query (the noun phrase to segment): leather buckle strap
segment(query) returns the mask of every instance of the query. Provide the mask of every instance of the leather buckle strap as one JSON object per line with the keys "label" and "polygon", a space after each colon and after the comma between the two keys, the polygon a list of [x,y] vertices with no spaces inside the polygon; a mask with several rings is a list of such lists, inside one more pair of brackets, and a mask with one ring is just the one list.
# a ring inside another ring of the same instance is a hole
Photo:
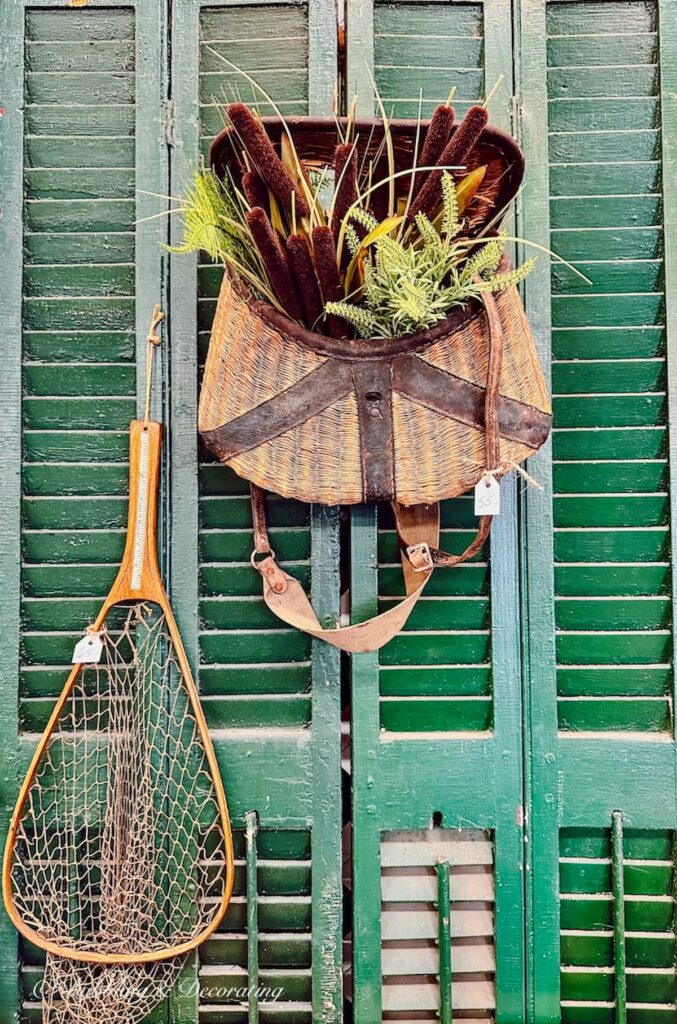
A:
{"label": "leather buckle strap", "polygon": [[492,516],[485,516],[480,518],[480,526],[473,540],[462,553],[455,555],[424,543],[407,546],[400,540],[400,546],[403,553],[415,573],[431,572],[435,567],[450,568],[462,563],[478,553],[488,538],[492,520]]}
{"label": "leather buckle strap", "polygon": [[[402,601],[368,620],[345,627],[323,629],[301,584],[278,566],[270,546],[266,524],[263,492],[258,487],[252,487],[252,505],[255,529],[255,546],[250,562],[262,577],[264,601],[272,612],[289,625],[350,653],[362,653],[379,649],[401,631],[430,577],[432,569],[422,574],[411,588],[407,582],[407,595]],[[438,506],[419,506],[421,513],[417,531],[412,536],[427,536],[435,543],[438,535]]]}
{"label": "leather buckle strap", "polygon": [[252,557],[256,554],[270,554],[274,556],[270,543],[266,519],[264,491],[255,484],[250,484],[250,492],[253,527],[254,549]]}
{"label": "leather buckle strap", "polygon": [[411,545],[405,547],[405,553],[414,572],[430,572],[434,567],[434,563],[430,546],[427,542],[422,542],[417,544]]}

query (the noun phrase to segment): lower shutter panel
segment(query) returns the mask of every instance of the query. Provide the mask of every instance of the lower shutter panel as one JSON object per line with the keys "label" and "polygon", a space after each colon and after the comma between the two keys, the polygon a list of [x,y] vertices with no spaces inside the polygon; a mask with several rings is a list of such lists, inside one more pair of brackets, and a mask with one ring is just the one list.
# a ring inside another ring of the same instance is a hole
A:
{"label": "lower shutter panel", "polygon": [[493,846],[491,833],[487,831],[433,829],[426,831],[392,832],[382,834],[381,853],[383,1021],[439,1021],[440,993],[440,961],[437,863],[449,862],[452,999],[454,1019],[483,1021],[494,1020],[495,1004],[494,891]]}
{"label": "lower shutter panel", "polygon": [[[257,835],[257,897],[258,901],[259,1013],[261,1024],[310,1024],[312,1017],[311,988],[311,881],[310,836],[307,831],[282,830],[276,831],[263,829]],[[245,837],[240,829],[234,835],[236,858],[236,877],[232,902],[218,934],[206,942],[200,953],[200,1024],[247,1024],[248,1016],[246,1008],[250,986],[254,984],[249,974],[247,954],[247,903]]]}
{"label": "lower shutter panel", "polygon": [[[561,975],[562,1024],[612,1023],[616,1020],[615,985],[614,899],[613,894],[611,833],[604,829],[564,829],[560,838]],[[623,857],[626,975],[628,1021],[632,1024],[658,1024],[677,1018],[675,969],[674,833],[667,831],[650,832],[626,830],[623,842]]]}

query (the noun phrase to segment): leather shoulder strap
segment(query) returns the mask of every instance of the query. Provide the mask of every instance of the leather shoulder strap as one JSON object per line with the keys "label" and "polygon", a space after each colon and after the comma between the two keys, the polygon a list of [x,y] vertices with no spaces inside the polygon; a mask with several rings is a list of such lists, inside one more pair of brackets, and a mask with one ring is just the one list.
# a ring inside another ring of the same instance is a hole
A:
{"label": "leather shoulder strap", "polygon": [[[380,649],[401,631],[423,592],[434,570],[436,556],[444,557],[456,565],[478,551],[487,535],[490,518],[485,516],[486,530],[481,529],[463,554],[453,556],[439,551],[439,504],[407,507],[393,505],[404,565],[406,595],[403,600],[388,610],[361,623],[334,629],[323,629],[300,582],[278,566],[269,541],[265,516],[264,494],[259,488],[251,486],[255,547],[251,561],[262,577],[264,600],[273,613],[289,625],[349,653],[364,653]],[[434,558],[419,563],[409,552],[428,551]]]}

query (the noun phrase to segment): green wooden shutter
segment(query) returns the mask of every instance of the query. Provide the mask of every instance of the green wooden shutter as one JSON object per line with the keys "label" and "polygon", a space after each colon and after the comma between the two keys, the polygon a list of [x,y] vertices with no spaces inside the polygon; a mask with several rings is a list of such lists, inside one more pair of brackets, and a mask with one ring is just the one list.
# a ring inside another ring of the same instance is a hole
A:
{"label": "green wooden shutter", "polygon": [[[354,658],[352,724],[354,1020],[434,1019],[439,1000],[435,863],[451,862],[453,1010],[466,1018],[606,1023],[622,1019],[647,1024],[675,1019],[675,781],[671,466],[675,373],[667,352],[674,333],[674,202],[677,4],[667,0],[540,0],[515,11],[515,112],[529,160],[518,231],[582,263],[592,287],[543,259],[525,288],[530,316],[548,364],[552,323],[555,440],[529,468],[547,487],[522,497],[524,726],[521,731],[518,558],[515,484],[504,483],[504,509],[487,554],[438,578],[405,635],[380,655]],[[143,346],[151,306],[166,292],[162,241],[168,233],[161,195],[180,192],[220,121],[219,103],[250,91],[211,51],[222,52],[269,87],[285,113],[330,110],[336,53],[334,13],[330,3],[174,3],[170,48],[162,4],[92,0],[83,8],[19,1],[0,6],[0,36],[6,41],[1,126],[5,193],[0,235],[5,261],[0,316],[3,475],[0,610],[3,632],[0,800],[8,816],[28,756],[64,676],[73,642],[112,580],[125,520],[127,424],[143,391]],[[262,1021],[338,1021],[341,1013],[340,702],[338,655],[280,627],[264,613],[248,563],[250,521],[245,491],[232,474],[208,461],[195,443],[196,390],[219,282],[213,268],[171,257],[170,344],[165,346],[166,418],[170,426],[164,526],[170,589],[190,658],[196,666],[233,813],[238,864],[235,900],[222,930],[188,963],[182,984],[152,1020],[184,1024],[246,1021],[241,990],[254,980],[283,994],[260,1008]],[[424,114],[457,82],[459,112],[506,71],[506,88],[491,109],[508,128],[513,56],[508,5],[429,0],[366,4],[348,2],[348,90],[369,98],[368,63],[394,116],[416,116],[421,80]],[[278,554],[311,586],[315,605],[331,622],[337,611],[337,525],[333,513],[272,501],[271,517]],[[352,515],[352,599],[356,616],[387,606],[401,591],[392,521],[362,508]],[[41,956],[21,943],[18,980],[16,933],[2,916],[0,1000],[6,1019],[40,1020]],[[459,550],[473,529],[469,501],[444,503],[444,541]],[[527,870],[523,887],[521,801],[526,792]],[[244,816],[256,809],[259,833],[247,848]],[[525,900],[527,1003],[523,995]]]}
{"label": "green wooden shutter", "polygon": [[[137,328],[146,331],[152,303],[161,299],[162,228],[156,223],[134,224],[148,210],[144,192],[166,192],[162,133],[161,19],[159,6],[107,3],[79,10],[34,2],[3,5],[3,39],[13,57],[7,69],[3,153],[12,223],[5,226],[3,256],[9,268],[2,312],[11,395],[3,405],[3,419],[10,433],[2,452],[9,454],[10,549],[4,599],[20,610],[20,623],[2,622],[17,627],[18,650],[11,630],[3,693],[4,809],[8,813],[31,752],[68,671],[73,645],[109,588],[121,553],[126,515],[128,422],[135,414],[143,380],[136,370]],[[37,950],[21,942],[21,988],[16,985],[16,938],[3,923],[3,1007],[13,1019],[21,1004],[25,1020],[40,1020],[39,986],[43,960]],[[143,139],[160,139],[151,160]]]}
{"label": "green wooden shutter", "polygon": [[[264,607],[257,575],[250,570],[251,520],[247,484],[195,446],[197,373],[205,358],[220,280],[218,269],[203,262],[195,267],[184,257],[172,261],[172,395],[179,434],[175,437],[172,511],[174,526],[173,572],[182,582],[182,621],[192,624],[192,644],[199,666],[199,682],[237,833],[238,869],[234,899],[221,929],[199,950],[199,1022],[234,1022],[246,1019],[237,990],[248,984],[253,966],[247,943],[244,819],[247,812],[258,811],[258,911],[254,916],[262,987],[282,989],[277,999],[262,997],[261,1021],[339,1021],[341,1013],[341,844],[339,660],[336,653],[281,625]],[[181,0],[174,4],[172,85],[175,145],[172,156],[171,191],[180,194],[198,159],[223,124],[223,106],[237,97],[255,102],[262,113],[272,112],[269,105],[218,53],[254,76],[286,115],[329,111],[335,73],[336,29],[331,6],[323,3],[199,3]],[[320,615],[336,618],[338,603],[336,514],[273,497],[268,506],[272,541],[279,559],[310,587]],[[197,477],[199,498],[184,505],[185,494],[193,494]]]}
{"label": "green wooden shutter", "polygon": [[[469,1019],[523,1020],[522,844],[517,559],[514,481],[504,482],[503,512],[489,548],[467,565],[436,575],[404,632],[379,654],[354,657],[352,677],[352,736],[354,955],[353,1014],[361,1024],[407,1017],[435,1021],[439,1005],[435,861],[443,855],[451,863],[452,1007]],[[372,92],[364,61],[372,68],[387,111],[396,116],[417,116],[419,86],[423,87],[423,112],[428,114],[456,83],[459,114],[488,91],[502,72],[511,83],[511,28],[509,5],[443,2],[378,2],[347,5],[348,97],[357,86],[363,110],[370,114]],[[360,509],[352,516],[352,596],[354,615],[363,617],[389,605],[403,590],[393,522],[387,511]],[[442,504],[443,547],[462,552],[476,529],[471,496]],[[494,118],[509,127],[510,84],[492,106]]]}
{"label": "green wooden shutter", "polygon": [[537,1021],[619,1021],[627,998],[627,1020],[655,1022],[674,1018],[673,831],[675,823],[672,536],[670,410],[674,395],[667,358],[671,336],[671,239],[670,132],[674,132],[674,3],[602,0],[523,5],[523,134],[531,173],[523,197],[522,233],[550,245],[592,279],[588,286],[562,266],[541,266],[526,287],[528,306],[548,360],[548,324],[552,323],[553,448],[534,459],[533,471],[552,487],[526,497],[530,771],[534,786],[530,793],[534,1002]]}

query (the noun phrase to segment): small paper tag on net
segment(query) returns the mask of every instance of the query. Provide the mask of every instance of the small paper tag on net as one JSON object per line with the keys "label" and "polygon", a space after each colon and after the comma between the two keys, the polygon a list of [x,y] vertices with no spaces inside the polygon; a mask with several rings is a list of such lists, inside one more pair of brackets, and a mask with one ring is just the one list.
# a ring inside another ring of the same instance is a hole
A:
{"label": "small paper tag on net", "polygon": [[97,664],[101,659],[103,648],[101,633],[95,632],[89,632],[77,642],[74,649],[72,659],[73,664],[79,663],[84,664]]}
{"label": "small paper tag on net", "polygon": [[496,515],[500,514],[500,484],[492,475],[486,475],[481,478],[475,486],[474,497],[474,511],[476,516]]}

